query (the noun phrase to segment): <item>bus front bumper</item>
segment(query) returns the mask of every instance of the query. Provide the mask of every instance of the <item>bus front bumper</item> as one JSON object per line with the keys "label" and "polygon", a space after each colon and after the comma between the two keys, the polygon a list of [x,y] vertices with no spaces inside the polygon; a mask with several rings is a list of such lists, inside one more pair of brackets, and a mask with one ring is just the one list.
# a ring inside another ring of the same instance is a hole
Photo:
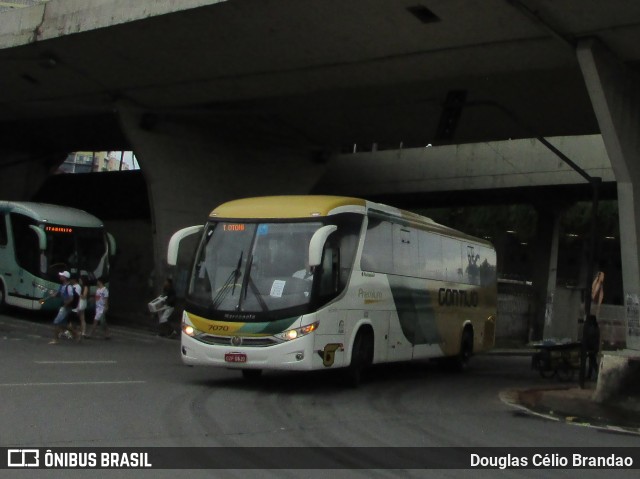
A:
{"label": "bus front bumper", "polygon": [[322,368],[322,362],[318,354],[314,354],[314,334],[309,334],[293,340],[269,346],[257,347],[240,347],[221,345],[214,345],[203,342],[188,335],[183,332],[181,338],[181,356],[184,363],[188,365],[195,365],[230,368],[235,369],[263,369],[303,371]]}

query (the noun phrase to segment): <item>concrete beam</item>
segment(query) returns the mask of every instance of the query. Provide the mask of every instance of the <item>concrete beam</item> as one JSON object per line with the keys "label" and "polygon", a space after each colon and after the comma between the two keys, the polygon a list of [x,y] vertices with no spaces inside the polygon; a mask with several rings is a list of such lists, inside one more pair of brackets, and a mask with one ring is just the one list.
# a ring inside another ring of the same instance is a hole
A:
{"label": "concrete beam", "polygon": [[[364,196],[375,194],[394,194],[427,191],[431,192],[476,190],[586,183],[584,179],[544,146],[534,139],[445,146],[390,150],[338,155],[332,159],[326,176],[322,183],[331,187],[332,191]],[[552,144],[574,161],[591,176],[600,177],[605,181],[614,181],[613,172],[600,134],[576,137],[560,137],[548,139]]]}
{"label": "concrete beam", "polygon": [[627,318],[627,347],[640,350],[640,224],[637,219],[640,209],[640,98],[640,82],[636,75],[630,71],[603,45],[594,39],[580,41],[577,50],[577,55],[602,134],[603,139],[618,186],[618,199],[623,280]]}
{"label": "concrete beam", "polygon": [[0,28],[0,48],[9,48],[35,42],[112,26],[151,17],[223,2],[228,0],[182,0],[178,2],[171,0],[155,0],[151,2],[144,2],[137,0],[51,0],[45,3],[26,8],[3,12]]}

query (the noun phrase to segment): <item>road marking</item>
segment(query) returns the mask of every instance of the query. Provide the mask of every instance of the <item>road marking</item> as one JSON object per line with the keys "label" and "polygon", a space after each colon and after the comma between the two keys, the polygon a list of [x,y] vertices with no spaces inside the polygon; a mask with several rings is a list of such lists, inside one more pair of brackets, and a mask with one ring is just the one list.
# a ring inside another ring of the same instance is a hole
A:
{"label": "road marking", "polygon": [[113,360],[106,360],[102,361],[98,360],[93,361],[89,360],[90,361],[34,361],[35,364],[117,364],[117,361]]}
{"label": "road marking", "polygon": [[65,386],[88,385],[112,385],[135,384],[143,384],[147,381],[97,381],[93,382],[87,381],[89,382],[53,382],[31,383],[0,383],[0,387],[20,387],[43,386]]}

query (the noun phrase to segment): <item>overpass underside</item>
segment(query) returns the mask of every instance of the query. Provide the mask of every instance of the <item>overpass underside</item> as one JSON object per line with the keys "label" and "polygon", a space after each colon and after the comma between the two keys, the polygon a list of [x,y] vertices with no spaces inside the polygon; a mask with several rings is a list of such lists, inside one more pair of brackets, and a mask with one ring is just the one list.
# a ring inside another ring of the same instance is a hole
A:
{"label": "overpass underside", "polygon": [[[383,0],[281,0],[277,2],[196,0],[146,2],[51,0],[44,5],[6,14],[0,24],[0,186],[6,199],[30,198],[69,149],[134,149],[145,177],[150,198],[157,285],[166,273],[165,254],[169,236],[180,227],[201,222],[214,205],[229,199],[254,195],[340,191],[370,197],[409,198],[415,195],[445,196],[523,194],[543,187],[586,192],[579,177],[550,155],[544,158],[534,140],[523,155],[513,142],[491,143],[499,140],[601,134],[593,143],[592,160],[608,158],[610,164],[588,163],[583,151],[573,156],[569,143],[557,146],[591,175],[605,179],[604,193],[618,196],[628,343],[640,349],[640,97],[637,74],[640,57],[640,11],[635,1],[581,2],[499,1],[483,2],[435,1],[428,7]],[[346,146],[375,142],[380,146],[401,145],[415,147],[336,157]],[[554,225],[547,225],[543,237],[553,237]],[[335,173],[336,164],[351,171]],[[440,148],[415,148],[432,143]]]}

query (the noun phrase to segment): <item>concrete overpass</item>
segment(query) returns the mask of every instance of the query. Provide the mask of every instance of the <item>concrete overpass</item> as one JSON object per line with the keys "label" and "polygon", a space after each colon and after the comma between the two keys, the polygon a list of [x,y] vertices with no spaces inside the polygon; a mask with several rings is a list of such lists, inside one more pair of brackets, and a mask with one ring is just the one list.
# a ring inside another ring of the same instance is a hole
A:
{"label": "concrete overpass", "polygon": [[200,221],[212,205],[233,197],[274,193],[302,193],[310,191],[327,170],[327,160],[357,144],[377,144],[379,148],[451,145],[520,138],[601,134],[616,180],[622,227],[625,293],[636,338],[640,290],[638,206],[640,101],[636,78],[640,59],[640,5],[634,0],[597,1],[489,0],[475,4],[462,0],[399,1],[381,0],[277,0],[199,0],[142,2],[121,0],[52,0],[41,5],[3,13],[0,25],[0,166],[4,172],[0,184],[6,198],[29,198],[46,176],[47,170],[69,150],[131,148],[136,151],[149,187],[154,219],[156,259],[159,263],[170,233],[183,225]]}

